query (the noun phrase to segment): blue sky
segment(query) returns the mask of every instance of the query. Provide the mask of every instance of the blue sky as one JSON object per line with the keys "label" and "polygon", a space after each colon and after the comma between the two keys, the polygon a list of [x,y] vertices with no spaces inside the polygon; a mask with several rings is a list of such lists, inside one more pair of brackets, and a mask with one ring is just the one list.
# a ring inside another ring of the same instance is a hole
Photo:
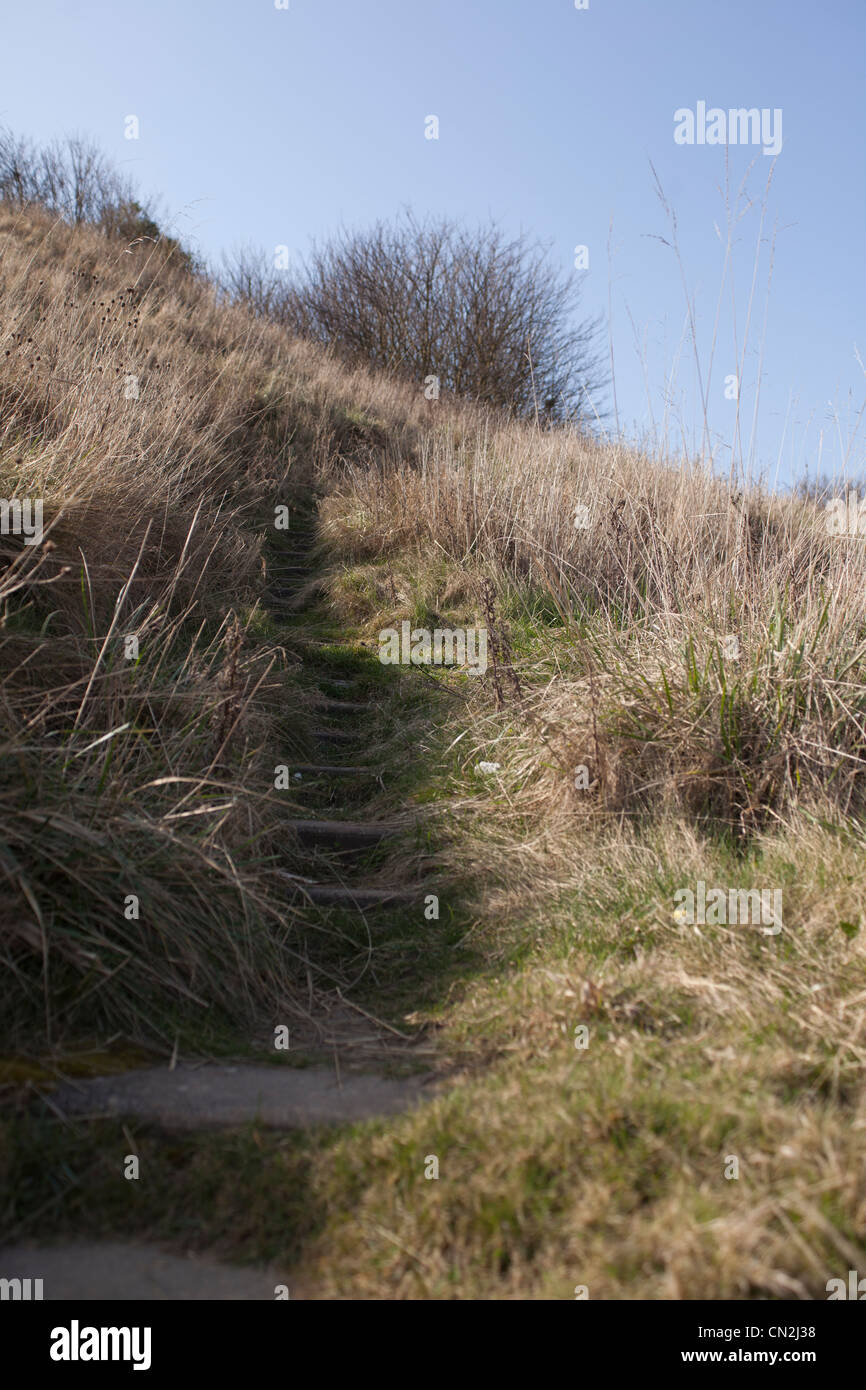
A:
{"label": "blue sky", "polygon": [[[0,122],[40,140],[75,131],[91,135],[168,209],[177,231],[211,260],[241,240],[301,253],[340,224],[352,226],[395,215],[402,207],[477,221],[490,218],[549,242],[556,262],[571,269],[578,244],[590,250],[582,298],[587,313],[610,313],[619,422],[630,437],[667,432],[671,445],[703,443],[703,411],[687,321],[687,298],[693,299],[701,369],[706,381],[725,256],[725,147],[674,142],[674,112],[688,107],[781,109],[783,145],[775,161],[758,146],[731,145],[728,160],[734,197],[746,172],[753,204],[737,224],[708,391],[709,435],[720,470],[730,466],[736,414],[729,377],[739,375],[740,454],[747,464],[759,377],[760,396],[752,466],[785,483],[805,470],[866,472],[860,411],[866,398],[864,303],[863,247],[866,228],[862,105],[866,10],[863,0],[726,0],[591,0],[583,11],[570,0],[289,0],[285,10],[268,0],[147,0],[143,6],[98,0],[40,0],[39,5],[11,5],[3,5],[4,65]],[[659,237],[670,237],[670,224],[658,199],[651,164],[677,219],[683,269]],[[753,263],[771,165],[758,273]],[[425,117],[439,117],[439,139],[425,140]],[[748,348],[739,374],[736,343],[741,352],[752,295]],[[123,137],[128,115],[139,117],[139,139]],[[769,255],[776,236],[768,298]]]}

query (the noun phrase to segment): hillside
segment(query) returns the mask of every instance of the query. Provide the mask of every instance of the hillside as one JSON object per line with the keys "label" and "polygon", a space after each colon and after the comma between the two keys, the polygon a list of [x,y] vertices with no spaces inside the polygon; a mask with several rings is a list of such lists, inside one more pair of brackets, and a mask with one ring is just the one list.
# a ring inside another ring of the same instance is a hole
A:
{"label": "hillside", "polygon": [[[0,536],[2,727],[0,948],[4,971],[1,1160],[8,1240],[126,1238],[291,1270],[309,1298],[527,1298],[816,1298],[865,1257],[863,931],[866,623],[862,540],[831,533],[818,506],[724,483],[696,461],[656,458],[566,427],[542,430],[355,370],[228,303],[159,243],[128,248],[91,230],[0,209],[0,495],[44,500],[44,537]],[[58,1081],[175,1064],[178,1059],[312,1067],[406,1083],[413,1101],[389,1116],[289,1130],[252,1122],[183,1135],[150,1119],[66,1118],[50,1100]],[[350,867],[300,825],[312,820],[388,827],[390,835]],[[421,631],[487,634],[483,674],[425,661]],[[407,624],[422,661],[382,663],[380,635]],[[116,1172],[132,1141],[148,1175],[131,1202]],[[277,1027],[293,1042],[274,1055]]]}

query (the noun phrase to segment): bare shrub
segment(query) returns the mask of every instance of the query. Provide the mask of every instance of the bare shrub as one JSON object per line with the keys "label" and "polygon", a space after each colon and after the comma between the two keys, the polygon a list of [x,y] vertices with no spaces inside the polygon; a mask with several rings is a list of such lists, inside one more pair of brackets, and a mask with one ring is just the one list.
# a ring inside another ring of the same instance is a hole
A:
{"label": "bare shrub", "polygon": [[447,219],[419,221],[410,212],[392,223],[380,222],[367,231],[343,231],[313,252],[298,274],[284,278],[246,245],[226,261],[222,281],[227,290],[265,316],[277,319],[298,335],[332,346],[348,363],[366,365],[425,385],[434,377],[440,391],[503,409],[523,418],[590,420],[599,415],[604,382],[596,350],[598,320],[578,322],[579,282],[553,268],[544,247],[522,234],[511,239],[494,224],[472,229]]}

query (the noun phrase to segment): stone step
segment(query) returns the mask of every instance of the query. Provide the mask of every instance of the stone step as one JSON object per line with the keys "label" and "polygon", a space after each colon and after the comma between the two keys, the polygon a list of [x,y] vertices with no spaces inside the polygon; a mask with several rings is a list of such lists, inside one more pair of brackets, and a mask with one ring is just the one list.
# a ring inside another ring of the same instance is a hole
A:
{"label": "stone step", "polygon": [[292,820],[287,822],[302,843],[344,849],[362,849],[375,846],[399,833],[399,827],[372,823],[319,820]]}

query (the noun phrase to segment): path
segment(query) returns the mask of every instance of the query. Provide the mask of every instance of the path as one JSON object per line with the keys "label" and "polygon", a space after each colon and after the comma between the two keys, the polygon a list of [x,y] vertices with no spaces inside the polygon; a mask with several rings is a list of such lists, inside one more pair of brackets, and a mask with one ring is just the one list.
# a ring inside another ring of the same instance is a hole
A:
{"label": "path", "polygon": [[[62,1082],[51,1094],[50,1105],[63,1117],[129,1116],[171,1130],[197,1130],[255,1123],[280,1130],[329,1123],[344,1124],[405,1111],[420,1099],[425,1082],[420,1077],[396,1078],[340,1067],[337,1046],[334,1066],[186,1064]],[[309,850],[310,872],[302,877],[286,874],[287,894],[295,909],[318,905],[364,911],[420,900],[421,888],[363,881],[369,854],[405,829],[400,825],[332,819],[316,812],[324,805],[329,811],[348,780],[376,783],[377,769],[358,761],[368,704],[352,697],[354,681],[335,678],[326,661],[316,661],[327,645],[307,642],[307,669],[322,668],[317,709],[323,721],[313,734],[323,751],[322,761],[290,764],[295,794],[310,796],[310,814],[291,823],[300,843]],[[0,1278],[43,1278],[46,1300],[274,1299],[275,1284],[287,1283],[292,1297],[299,1297],[297,1281],[272,1269],[248,1269],[174,1255],[149,1245],[115,1242],[97,1244],[29,1245],[0,1249]],[[270,572],[269,606],[274,613],[299,613],[310,574],[309,559],[315,537],[313,521],[290,533],[290,546]],[[336,1033],[352,1041],[342,1004],[327,1020],[324,1032]],[[404,1058],[412,1047],[395,1039],[396,1049]],[[355,1064],[365,1056],[363,1047],[352,1057]]]}

